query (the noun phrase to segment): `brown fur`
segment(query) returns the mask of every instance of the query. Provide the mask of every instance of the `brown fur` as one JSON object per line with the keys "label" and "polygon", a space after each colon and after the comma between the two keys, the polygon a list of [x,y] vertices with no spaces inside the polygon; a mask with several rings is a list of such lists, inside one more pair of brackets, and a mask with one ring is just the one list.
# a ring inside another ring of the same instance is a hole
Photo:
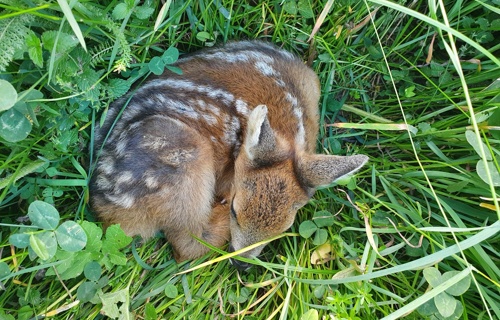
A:
{"label": "brown fur", "polygon": [[[307,202],[317,187],[329,184],[340,177],[358,170],[368,159],[364,156],[339,157],[314,154],[318,124],[319,83],[315,74],[300,61],[288,53],[268,44],[259,42],[234,42],[222,48],[204,51],[182,59],[176,64],[184,73],[179,75],[168,72],[136,90],[106,142],[104,139],[120,109],[126,104],[126,99],[121,99],[111,107],[105,124],[96,131],[96,150],[102,149],[91,183],[91,205],[106,225],[119,223],[127,234],[151,237],[157,230],[162,230],[173,247],[177,261],[199,257],[209,251],[195,237],[218,247],[222,246],[231,238],[231,247],[237,250],[285,231],[293,223],[297,210]],[[257,256],[262,248],[245,253],[247,257]],[[232,205],[236,216],[228,214]]]}

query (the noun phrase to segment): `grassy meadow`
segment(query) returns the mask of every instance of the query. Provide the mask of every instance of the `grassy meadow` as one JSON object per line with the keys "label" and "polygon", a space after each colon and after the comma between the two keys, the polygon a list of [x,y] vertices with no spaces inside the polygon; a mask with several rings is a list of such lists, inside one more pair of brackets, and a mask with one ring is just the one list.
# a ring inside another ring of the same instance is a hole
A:
{"label": "grassy meadow", "polygon": [[[211,0],[18,1],[0,0],[0,319],[226,319],[500,319],[500,213],[498,191],[500,183],[500,1],[387,0],[293,0],[249,1]],[[104,232],[88,207],[88,183],[95,155],[89,148],[93,143],[92,129],[104,119],[109,104],[154,73],[160,73],[182,54],[240,39],[263,39],[291,51],[313,68],[321,80],[321,128],[317,152],[336,154],[367,154],[371,160],[357,175],[317,192],[309,204],[300,210],[293,228],[270,242],[258,259],[245,261],[255,264],[247,273],[238,273],[228,262],[231,255],[218,248],[204,258],[177,265],[172,258],[172,248],[160,238],[141,245],[114,226]]]}

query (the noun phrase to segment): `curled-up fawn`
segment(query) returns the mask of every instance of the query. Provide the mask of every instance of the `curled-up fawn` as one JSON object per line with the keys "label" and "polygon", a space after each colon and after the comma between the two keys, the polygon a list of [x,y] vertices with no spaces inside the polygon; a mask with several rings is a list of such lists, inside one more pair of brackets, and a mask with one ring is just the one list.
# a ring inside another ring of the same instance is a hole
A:
{"label": "curled-up fawn", "polygon": [[[242,41],[228,44],[224,47],[202,51],[178,60],[175,65],[183,71],[181,75],[167,71],[113,104],[102,127],[97,128],[95,134],[95,151],[101,150],[91,182],[91,205],[105,225],[118,223],[127,234],[149,238],[161,229],[173,247],[176,261],[199,257],[208,252],[208,248],[199,242],[197,237],[219,248],[230,240],[230,250],[237,250],[283,232],[292,225],[298,209],[307,203],[318,187],[328,185],[337,179],[360,169],[368,159],[365,155],[341,156],[315,154],[318,125],[319,82],[315,73],[290,53],[265,42]],[[247,257],[257,256],[262,251],[262,246],[242,254]]]}

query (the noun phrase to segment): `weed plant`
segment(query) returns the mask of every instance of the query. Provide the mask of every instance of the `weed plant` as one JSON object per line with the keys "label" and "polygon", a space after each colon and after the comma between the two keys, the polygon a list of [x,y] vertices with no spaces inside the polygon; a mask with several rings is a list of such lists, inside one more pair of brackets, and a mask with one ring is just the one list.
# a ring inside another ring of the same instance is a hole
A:
{"label": "weed plant", "polygon": [[[500,117],[500,2],[496,0],[472,1],[300,0],[270,1],[190,0],[48,1],[0,1],[0,319],[37,319],[50,316],[59,319],[219,319],[228,317],[242,319],[500,319],[500,210],[498,205]],[[273,240],[258,259],[246,261],[256,265],[246,273],[239,273],[227,262],[230,255],[219,249],[201,259],[178,265],[172,260],[172,248],[160,238],[140,245],[114,226],[104,233],[88,208],[88,182],[94,157],[92,129],[102,121],[110,103],[151,74],[161,74],[181,54],[239,39],[267,40],[298,55],[318,73],[322,84],[321,127],[318,149],[322,153],[343,154],[360,153],[370,155],[370,163],[354,177],[322,190],[300,212],[291,230]]]}

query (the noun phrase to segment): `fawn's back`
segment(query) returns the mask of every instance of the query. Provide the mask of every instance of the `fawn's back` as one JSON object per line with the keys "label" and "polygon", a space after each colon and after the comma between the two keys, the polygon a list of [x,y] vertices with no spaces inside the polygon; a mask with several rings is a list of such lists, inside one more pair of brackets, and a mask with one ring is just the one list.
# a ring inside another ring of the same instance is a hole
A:
{"label": "fawn's back", "polygon": [[[106,224],[119,223],[128,234],[149,237],[161,229],[173,246],[176,259],[180,260],[198,257],[209,251],[195,237],[220,247],[231,238],[230,248],[236,250],[283,232],[293,223],[297,210],[307,202],[317,187],[329,184],[341,176],[359,169],[368,159],[364,156],[339,157],[314,154],[318,129],[319,82],[314,72],[291,54],[266,43],[246,41],[231,43],[221,48],[202,51],[179,60],[176,64],[183,72],[179,75],[168,71],[160,77],[155,78],[111,106],[104,125],[95,131],[96,151],[102,148],[91,183],[92,207]],[[244,254],[250,257],[259,254],[260,247]]]}

